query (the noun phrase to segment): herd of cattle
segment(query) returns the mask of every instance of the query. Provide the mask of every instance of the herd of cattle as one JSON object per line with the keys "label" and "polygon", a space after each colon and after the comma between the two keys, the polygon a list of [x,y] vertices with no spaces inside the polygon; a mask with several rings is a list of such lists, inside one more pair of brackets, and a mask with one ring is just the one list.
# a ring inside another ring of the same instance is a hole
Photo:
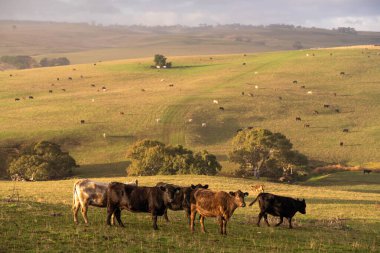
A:
{"label": "herd of cattle", "polygon": [[[210,190],[208,185],[198,184],[184,187],[166,183],[160,182],[153,187],[139,186],[138,181],[123,183],[117,182],[105,183],[95,182],[88,179],[80,179],[74,183],[73,196],[73,204],[74,222],[78,225],[78,219],[77,214],[80,208],[86,225],[88,223],[87,212],[89,205],[99,207],[107,207],[107,225],[115,224],[115,217],[120,226],[124,227],[121,217],[121,210],[125,209],[131,212],[143,212],[152,214],[153,229],[158,230],[157,221],[158,216],[163,216],[168,222],[167,209],[175,211],[184,210],[187,216],[191,231],[194,232],[194,223],[196,215],[198,212],[202,231],[205,232],[204,221],[205,217],[216,217],[220,226],[220,233],[226,235],[226,231],[227,223],[237,208],[246,206],[245,199],[249,194],[239,190],[234,192],[216,191]],[[306,204],[304,199],[300,200],[276,195],[264,192],[264,188],[262,184],[259,186],[251,186],[254,191],[260,192],[256,198],[248,205],[251,206],[258,200],[260,210],[257,223],[258,227],[263,216],[267,225],[270,226],[267,217],[268,214],[280,217],[280,222],[275,225],[278,226],[283,222],[283,218],[287,218],[289,223],[289,228],[292,228],[292,219],[296,212],[306,214]]]}

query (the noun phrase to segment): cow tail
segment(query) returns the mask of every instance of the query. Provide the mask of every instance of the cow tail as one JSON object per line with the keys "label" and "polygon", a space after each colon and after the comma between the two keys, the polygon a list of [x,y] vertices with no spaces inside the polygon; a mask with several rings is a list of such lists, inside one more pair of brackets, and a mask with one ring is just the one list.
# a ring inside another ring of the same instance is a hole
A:
{"label": "cow tail", "polygon": [[76,202],[76,194],[77,196],[76,188],[78,181],[74,183],[73,192],[73,209],[74,209]]}
{"label": "cow tail", "polygon": [[251,206],[258,200],[259,196],[260,198],[261,193],[248,205]]}

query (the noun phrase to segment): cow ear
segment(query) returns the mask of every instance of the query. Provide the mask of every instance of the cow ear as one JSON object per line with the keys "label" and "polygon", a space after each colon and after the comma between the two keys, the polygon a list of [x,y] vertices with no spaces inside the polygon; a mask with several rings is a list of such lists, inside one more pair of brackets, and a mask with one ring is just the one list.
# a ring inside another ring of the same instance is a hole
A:
{"label": "cow ear", "polygon": [[245,192],[244,195],[246,197],[250,194],[247,192]]}
{"label": "cow ear", "polygon": [[205,186],[204,184],[204,189],[208,189],[209,185],[207,183]]}
{"label": "cow ear", "polygon": [[301,201],[305,203],[305,199],[304,199]]}
{"label": "cow ear", "polygon": [[191,183],[191,188],[194,189],[196,188],[196,186],[192,184]]}
{"label": "cow ear", "polygon": [[159,187],[161,191],[165,191],[167,189],[163,186],[161,186]]}
{"label": "cow ear", "polygon": [[229,194],[233,196],[235,196],[235,192],[230,191]]}

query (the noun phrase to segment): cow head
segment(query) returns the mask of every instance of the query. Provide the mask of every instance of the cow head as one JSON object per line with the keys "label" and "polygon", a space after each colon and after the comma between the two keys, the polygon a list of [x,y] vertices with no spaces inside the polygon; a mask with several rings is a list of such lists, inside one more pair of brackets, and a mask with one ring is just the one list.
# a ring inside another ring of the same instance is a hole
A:
{"label": "cow head", "polygon": [[298,211],[302,214],[306,214],[306,204],[305,199],[301,200],[297,199],[296,204],[297,208],[297,212]]}
{"label": "cow head", "polygon": [[246,205],[244,199],[245,197],[249,195],[249,193],[247,192],[243,192],[239,190],[235,192],[229,192],[230,195],[234,197],[234,200],[235,204],[239,206],[240,207],[245,207]]}
{"label": "cow head", "polygon": [[207,185],[209,184],[203,185],[200,184],[194,185],[192,183],[191,188],[194,189],[200,189],[198,188],[208,189],[209,186]]}
{"label": "cow head", "polygon": [[160,186],[159,189],[164,192],[163,196],[164,200],[164,202],[169,203],[171,203],[175,201],[176,197],[180,192],[180,188],[179,187],[175,187],[169,184],[168,184],[164,186]]}

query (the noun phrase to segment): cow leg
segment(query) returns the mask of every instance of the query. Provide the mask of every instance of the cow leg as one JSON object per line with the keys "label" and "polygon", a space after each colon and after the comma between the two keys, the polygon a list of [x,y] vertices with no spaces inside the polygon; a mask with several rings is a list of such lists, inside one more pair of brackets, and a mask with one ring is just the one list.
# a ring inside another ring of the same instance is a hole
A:
{"label": "cow leg", "polygon": [[266,212],[264,215],[264,219],[268,227],[270,227],[270,225],[267,218],[268,218]]}
{"label": "cow leg", "polygon": [[227,225],[227,220],[225,219],[223,219],[223,234],[226,235],[227,235],[226,229]]}
{"label": "cow leg", "polygon": [[264,212],[260,212],[258,216],[257,226],[261,226],[260,225],[261,220],[265,213]]}
{"label": "cow leg", "polygon": [[223,230],[224,226],[223,219],[221,216],[218,216],[218,220],[220,227],[220,234],[224,235],[223,234]]}
{"label": "cow leg", "polygon": [[204,216],[200,216],[200,219],[201,229],[203,233],[206,233],[204,225]]}
{"label": "cow leg", "polygon": [[165,209],[164,216],[164,217],[167,223],[168,221],[169,223],[169,220],[167,214],[167,210],[169,209]]}
{"label": "cow leg", "polygon": [[111,218],[113,215],[115,211],[115,208],[111,206],[108,206],[107,209],[107,219],[106,221],[107,225],[111,226]]}
{"label": "cow leg", "polygon": [[194,209],[192,206],[191,210],[190,221],[190,227],[192,234],[194,231],[194,222],[196,214],[196,210],[194,206]]}
{"label": "cow leg", "polygon": [[292,217],[289,217],[288,220],[289,224],[289,228],[292,229],[293,227],[291,221],[292,223]]}
{"label": "cow leg", "polygon": [[86,202],[83,206],[82,204],[81,212],[82,212],[83,219],[84,217],[85,224],[88,224],[88,216],[87,218],[88,205]]}
{"label": "cow leg", "polygon": [[74,206],[73,204],[73,209],[74,223],[77,224],[78,224],[78,213],[80,206],[80,205],[79,201],[75,201]]}
{"label": "cow leg", "polygon": [[157,216],[158,215],[152,214],[153,228],[154,230],[158,230],[157,221]]}
{"label": "cow leg", "polygon": [[190,217],[191,213],[190,209],[185,209],[186,215],[188,220],[189,226],[191,224],[191,220]]}
{"label": "cow leg", "polygon": [[[121,210],[120,208],[116,208],[114,211],[113,215],[113,219],[116,217],[117,220],[119,225],[122,227],[125,227],[121,220]],[[113,220],[113,224],[115,224],[115,221]]]}
{"label": "cow leg", "polygon": [[278,226],[282,224],[283,222],[283,216],[280,216],[280,220],[279,223],[278,223],[274,226]]}

